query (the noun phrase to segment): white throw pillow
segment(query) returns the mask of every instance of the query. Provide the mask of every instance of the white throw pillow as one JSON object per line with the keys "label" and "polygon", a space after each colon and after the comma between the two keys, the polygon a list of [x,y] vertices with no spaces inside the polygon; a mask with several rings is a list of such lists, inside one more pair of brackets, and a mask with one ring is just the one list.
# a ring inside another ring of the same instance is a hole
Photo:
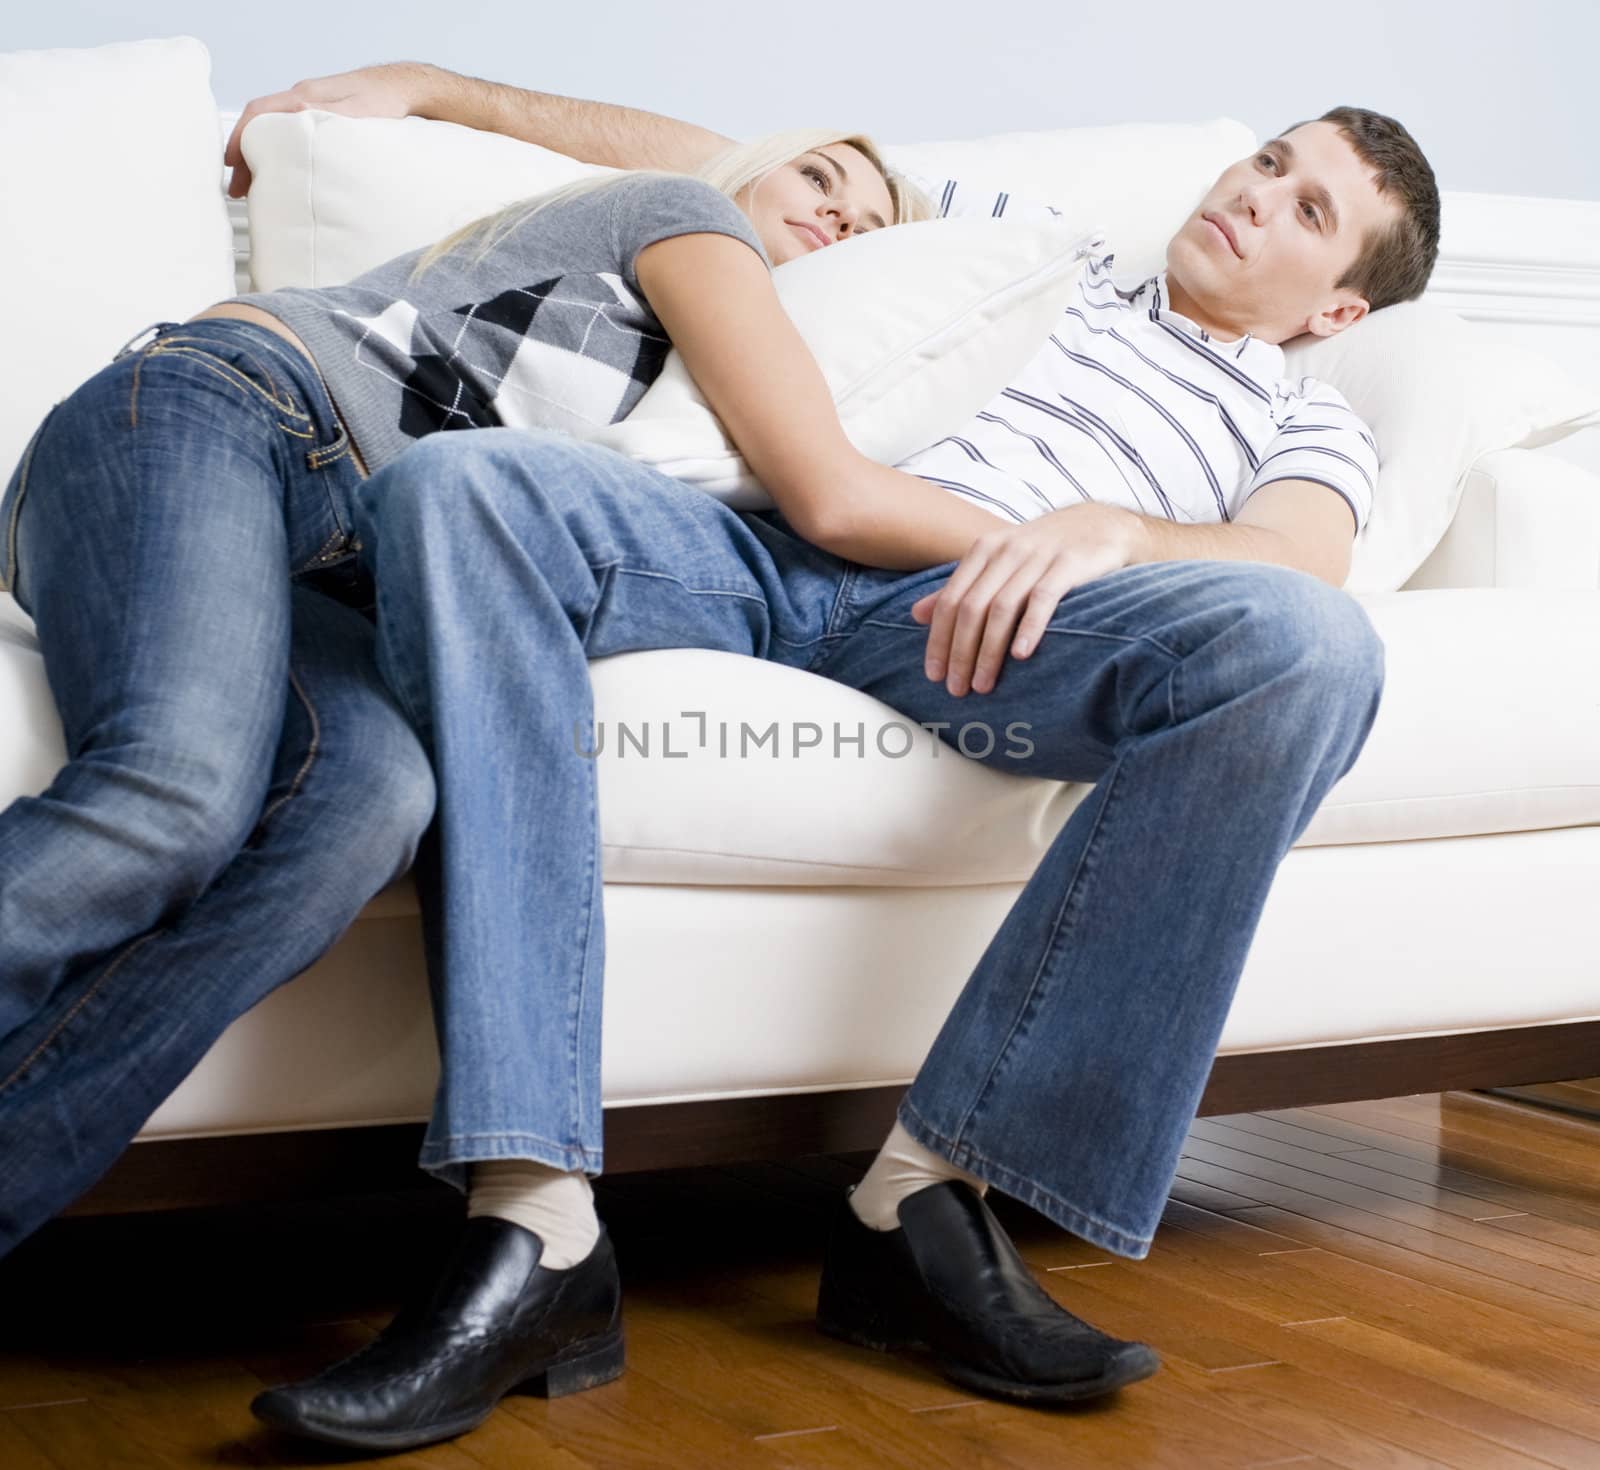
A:
{"label": "white throw pillow", "polygon": [[1398,590],[1440,542],[1456,512],[1467,472],[1482,455],[1497,449],[1543,445],[1600,420],[1600,391],[1582,386],[1557,365],[1535,353],[1491,342],[1460,316],[1423,300],[1401,303],[1370,314],[1354,327],[1329,339],[1302,338],[1284,348],[1288,374],[1318,378],[1336,388],[1367,423],[1379,447],[1380,471],[1372,515],[1356,541],[1346,589],[1359,594]]}
{"label": "white throw pillow", "polygon": [[5,322],[7,351],[0,358],[0,488],[8,479],[44,412],[108,362],[128,338],[161,319],[181,320],[234,293],[232,239],[222,191],[221,130],[209,84],[210,62],[205,46],[190,37],[79,49],[0,53],[0,197],[7,201],[7,226],[0,234],[0,321]]}
{"label": "white throw pillow", "polygon": [[966,140],[885,147],[890,165],[936,184],[954,178],[968,195],[992,200],[1001,189],[1008,192],[1010,209],[1048,205],[1060,210],[1067,219],[1104,233],[1116,254],[1115,272],[1150,275],[1164,268],[1167,242],[1220,173],[1256,149],[1255,135],[1244,123],[1226,118],[1191,124],[1134,124],[1001,134]]}
{"label": "white throw pillow", "polygon": [[[1043,344],[1076,286],[1087,243],[1065,224],[947,218],[898,226],[800,257],[778,268],[772,277],[781,301],[810,348],[830,386],[846,436],[868,458],[891,465],[958,428],[983,408]],[[627,419],[585,436],[707,491],[741,509],[765,508],[773,503],[732,444],[675,350]]]}
{"label": "white throw pillow", "polygon": [[587,176],[614,172],[514,139],[453,124],[422,119],[354,119],[315,110],[264,115],[252,121],[240,141],[254,178],[248,198],[254,289],[341,285],[371,268],[448,235],[461,226],[509,204]]}

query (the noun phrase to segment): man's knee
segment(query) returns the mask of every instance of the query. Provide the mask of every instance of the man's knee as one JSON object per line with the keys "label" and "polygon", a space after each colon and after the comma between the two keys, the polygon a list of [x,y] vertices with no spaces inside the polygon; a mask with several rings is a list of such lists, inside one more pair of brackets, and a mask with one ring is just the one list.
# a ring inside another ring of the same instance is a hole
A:
{"label": "man's knee", "polygon": [[1384,645],[1366,612],[1352,596],[1309,574],[1285,568],[1266,567],[1259,601],[1254,607],[1254,626],[1258,637],[1280,658],[1284,670],[1316,684],[1333,697],[1346,697],[1362,705],[1381,692],[1385,670]]}
{"label": "man's knee", "polygon": [[297,786],[284,797],[284,810],[269,810],[262,828],[265,841],[283,854],[298,853],[317,878],[305,886],[306,917],[341,929],[373,895],[409,868],[434,812],[435,794],[433,771],[416,736],[392,707],[367,706],[359,714],[347,707],[329,724]]}
{"label": "man's knee", "polygon": [[387,873],[386,882],[410,868],[422,837],[433,817],[437,795],[432,767],[414,731],[397,718],[385,726],[381,739],[365,750],[367,776],[361,813],[356,823],[367,849],[379,857]]}

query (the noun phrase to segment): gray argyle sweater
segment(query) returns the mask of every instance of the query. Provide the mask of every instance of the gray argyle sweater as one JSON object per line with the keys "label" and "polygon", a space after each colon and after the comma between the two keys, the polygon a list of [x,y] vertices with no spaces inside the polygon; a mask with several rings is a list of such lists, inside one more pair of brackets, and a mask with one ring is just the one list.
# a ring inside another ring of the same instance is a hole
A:
{"label": "gray argyle sweater", "polygon": [[623,419],[660,371],[671,344],[640,290],[633,265],[639,252],[652,243],[681,234],[711,232],[733,236],[767,258],[748,219],[725,195],[692,177],[628,177],[539,211],[476,261],[482,238],[474,238],[437,261],[415,281],[409,278],[423,250],[397,258],[335,288],[287,288],[236,298],[282,319],[309,348],[368,468],[375,473],[415,439],[437,430],[507,425],[574,431]]}

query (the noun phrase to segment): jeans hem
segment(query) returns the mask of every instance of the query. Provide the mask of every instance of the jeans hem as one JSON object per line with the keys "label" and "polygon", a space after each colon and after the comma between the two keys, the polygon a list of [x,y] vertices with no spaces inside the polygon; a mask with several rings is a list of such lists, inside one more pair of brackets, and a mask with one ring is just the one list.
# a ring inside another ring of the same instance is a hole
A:
{"label": "jeans hem", "polygon": [[519,1158],[554,1168],[596,1176],[603,1172],[603,1150],[557,1144],[536,1135],[500,1133],[458,1135],[439,1141],[425,1141],[419,1157],[419,1167],[463,1193],[468,1192],[471,1163]]}
{"label": "jeans hem", "polygon": [[946,1138],[917,1114],[908,1097],[900,1106],[897,1120],[918,1142],[985,1183],[1035,1209],[1062,1228],[1092,1244],[1129,1259],[1144,1259],[1149,1253],[1154,1236],[1130,1231],[1097,1217],[1031,1179],[1014,1172],[978,1153],[971,1145]]}

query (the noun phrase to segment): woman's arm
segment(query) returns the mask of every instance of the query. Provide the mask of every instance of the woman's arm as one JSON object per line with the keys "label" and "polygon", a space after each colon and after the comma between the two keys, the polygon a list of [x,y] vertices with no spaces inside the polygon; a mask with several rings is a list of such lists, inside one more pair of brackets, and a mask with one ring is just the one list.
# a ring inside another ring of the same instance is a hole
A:
{"label": "woman's arm", "polygon": [[225,147],[224,163],[234,169],[228,193],[239,198],[248,192],[251,176],[238,144],[244,128],[259,114],[317,109],[354,117],[429,118],[499,133],[558,151],[583,162],[627,169],[651,168],[687,172],[730,145],[730,139],[689,123],[641,110],[532,91],[460,75],[424,62],[397,62],[299,82],[289,90],[252,100],[245,108]]}
{"label": "woman's arm", "polygon": [[997,517],[918,478],[868,460],[846,438],[826,382],[807,345],[779,302],[768,268],[755,252],[730,236],[706,233],[675,236],[644,248],[636,258],[635,271],[642,290],[704,396],[781,512],[799,534],[836,556],[887,569],[916,570],[961,558],[977,537],[1004,524]]}

